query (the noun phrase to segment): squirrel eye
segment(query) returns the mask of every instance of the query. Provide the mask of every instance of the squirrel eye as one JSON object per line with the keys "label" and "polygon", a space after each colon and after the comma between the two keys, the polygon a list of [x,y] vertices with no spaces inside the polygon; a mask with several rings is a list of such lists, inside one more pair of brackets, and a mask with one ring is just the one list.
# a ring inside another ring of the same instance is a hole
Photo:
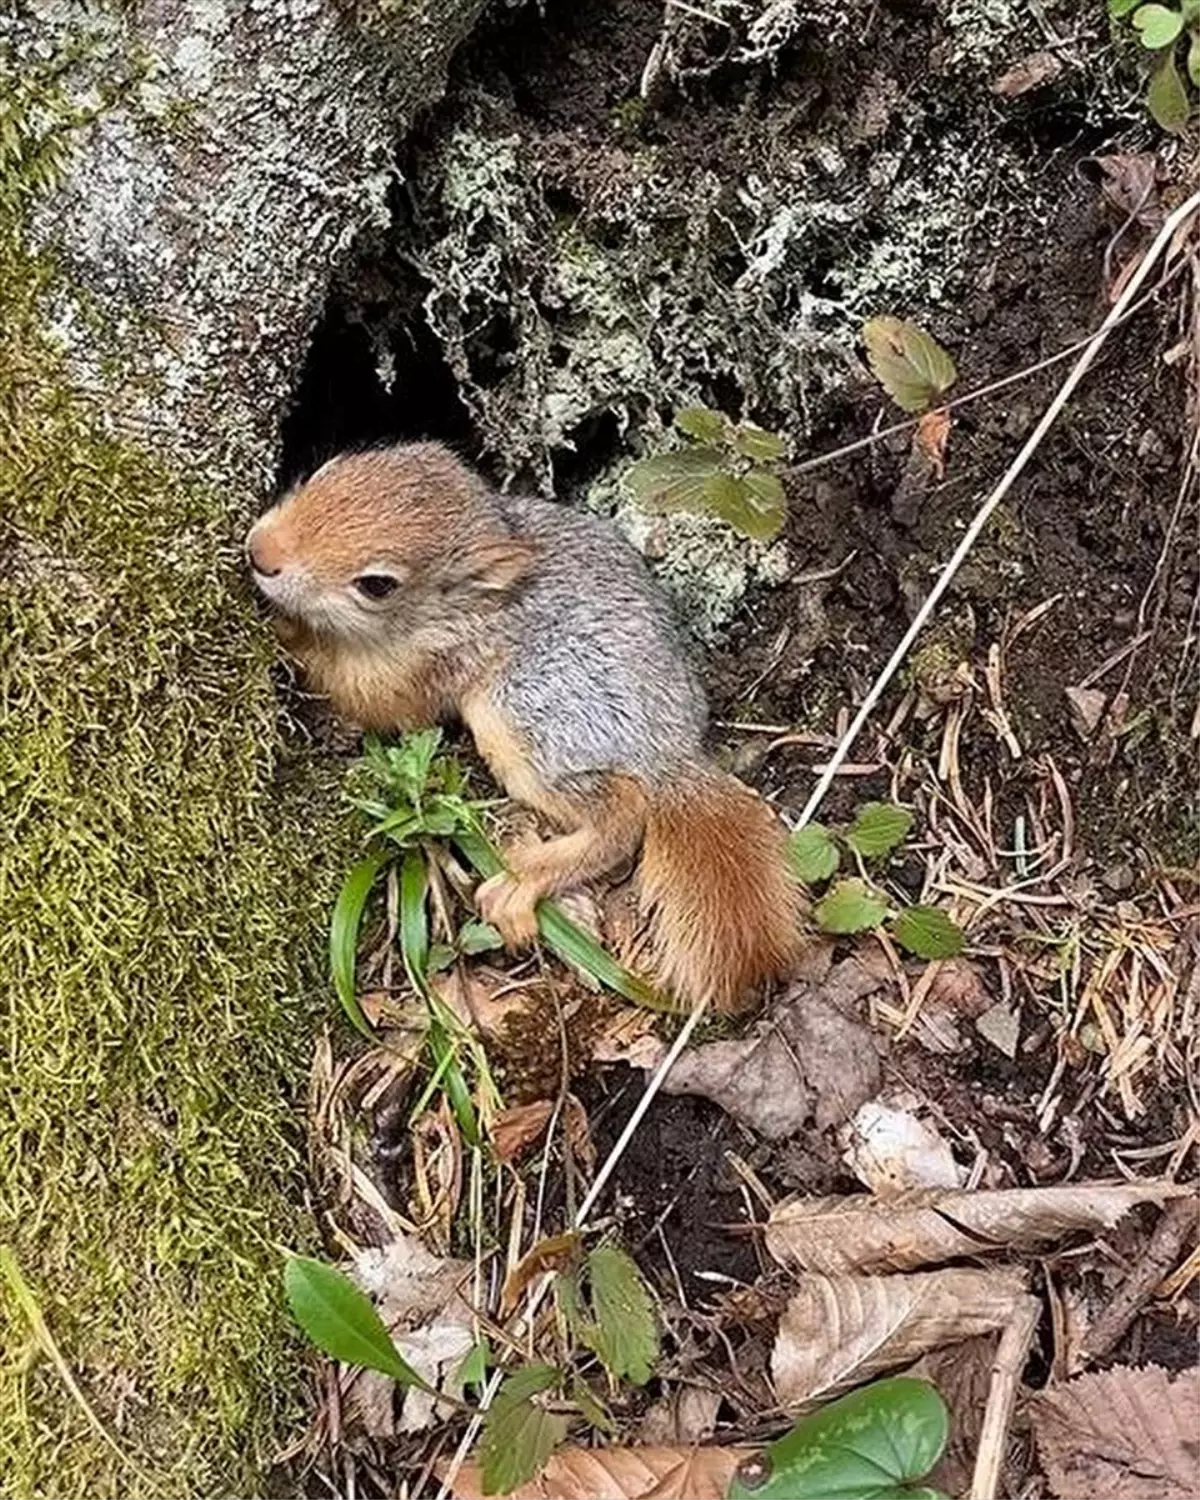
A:
{"label": "squirrel eye", "polygon": [[366,574],[354,579],[354,585],[361,594],[372,600],[381,600],[386,598],[394,592],[398,586],[398,580],[391,576],[379,574]]}

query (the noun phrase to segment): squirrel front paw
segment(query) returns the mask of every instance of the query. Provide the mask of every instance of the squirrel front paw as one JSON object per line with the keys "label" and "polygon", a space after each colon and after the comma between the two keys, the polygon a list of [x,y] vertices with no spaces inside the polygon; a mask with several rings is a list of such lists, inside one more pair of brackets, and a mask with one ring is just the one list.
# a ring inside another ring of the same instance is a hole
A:
{"label": "squirrel front paw", "polygon": [[536,906],[541,894],[531,883],[505,872],[487,879],[476,889],[475,898],[482,919],[497,928],[507,948],[519,948],[529,946],[536,940],[538,931],[536,913]]}

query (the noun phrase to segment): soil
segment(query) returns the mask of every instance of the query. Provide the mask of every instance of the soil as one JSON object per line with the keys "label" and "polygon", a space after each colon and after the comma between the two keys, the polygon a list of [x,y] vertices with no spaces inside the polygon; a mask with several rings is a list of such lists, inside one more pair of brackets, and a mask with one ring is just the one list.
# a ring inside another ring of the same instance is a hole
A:
{"label": "soil", "polygon": [[[968,662],[981,696],[989,648],[1000,648],[1004,705],[1023,754],[1015,760],[981,712],[967,717],[958,753],[964,790],[973,806],[989,798],[998,841],[1005,844],[1052,761],[1068,790],[1075,819],[1075,873],[1108,895],[1143,892],[1155,871],[1172,867],[1185,882],[1197,863],[1195,702],[1198,563],[1195,485],[1177,515],[1188,431],[1186,363],[1163,358],[1182,336],[1178,282],[1118,332],[1003,506],[931,628],[952,663]],[[907,434],[790,479],[787,540],[805,578],[753,589],[709,659],[708,680],[719,748],[784,809],[796,813],[813,786],[813,749],[792,744],[765,754],[766,737],[730,727],[745,722],[833,734],[839,710],[852,710],[908,624],[926,586],[1058,387],[1068,366],[1061,363],[955,411],[944,478],[906,489]],[[938,310],[938,335],[955,353],[961,392],[975,389],[1053,356],[1094,329],[1105,314],[1115,220],[1081,162],[1125,147],[1126,123],[1084,113],[1072,96],[1057,113],[1052,92],[1013,110],[1006,125],[1055,208],[1048,217],[1017,213],[976,242],[962,300]],[[800,1140],[771,1153],[708,1102],[659,1097],[621,1162],[602,1206],[665,1300],[703,1309],[761,1272],[744,1192],[727,1155],[746,1159],[772,1191],[852,1191],[829,1140]],[[544,149],[544,170],[568,209],[600,185],[606,152],[621,151],[613,113],[628,105],[663,22],[659,0],[581,0],[501,23],[462,58],[449,103],[425,125],[428,141],[481,78]],[[344,444],[433,433],[488,466],[489,459],[419,314],[421,285],[378,248],[333,300],[286,435],[285,481]],[[1012,1060],[972,1033],[963,1052],[940,1058],[907,1041],[888,1058],[893,1080],[917,1080],[951,1126],[969,1164],[972,1142],[1011,1186],[1059,1180],[1069,1165],[1067,1145],[1041,1137],[1036,1106],[1055,1063],[1048,1033]],[[662,151],[697,160],[762,159],[780,129],[856,97],[867,65],[852,59],[819,81],[803,51],[752,77],[698,79],[645,124]],[[1076,1176],[1111,1176],[1112,1154],[1179,1139],[1189,1107],[1180,1087],[1159,1092],[1136,1124],[1092,1107],[1083,1074],[1075,1092]],[[895,761],[937,759],[942,717],[905,720],[900,747],[866,735],[862,758],[888,750],[889,769],[837,783],[822,816],[834,823],[864,799],[889,796]],[[860,440],[894,417],[870,382],[828,395],[809,415],[807,457]],[[364,270],[379,276],[374,315],[403,286],[411,355],[390,395],[376,381],[361,300]],[[640,1094],[642,1075],[608,1066],[576,1082],[602,1159]],[[1112,658],[1099,686],[1128,699],[1115,745],[1073,727],[1066,695]],[[1194,1361],[1194,1336],[1156,1314],[1138,1321],[1119,1354],[1177,1366]],[[613,458],[622,441],[614,423],[597,423],[558,468],[568,492]],[[920,29],[883,16],[879,44],[894,46],[898,71],[927,72],[929,47]],[[837,263],[815,258],[810,289],[837,290]],[[924,862],[914,861],[895,875],[919,887]],[[408,158],[419,169],[422,137]]]}

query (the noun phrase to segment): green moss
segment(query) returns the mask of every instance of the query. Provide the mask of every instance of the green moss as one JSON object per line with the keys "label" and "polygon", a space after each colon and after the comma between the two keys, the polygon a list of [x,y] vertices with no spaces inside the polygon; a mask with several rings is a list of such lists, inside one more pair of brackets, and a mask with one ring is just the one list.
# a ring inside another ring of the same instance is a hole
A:
{"label": "green moss", "polygon": [[[311,1238],[302,1200],[302,1089],[314,1010],[326,1002],[315,962],[328,880],[342,861],[334,790],[280,746],[269,669],[274,649],[247,596],[236,545],[246,514],[106,428],[102,410],[72,392],[38,320],[53,274],[24,249],[20,224],[29,185],[45,185],[44,131],[55,115],[41,103],[22,125],[10,111],[0,124],[0,731],[0,988],[4,1037],[0,1079],[0,1240],[10,1245],[59,1347],[107,1431],[165,1495],[207,1497],[263,1494],[267,1468],[300,1412],[302,1364],[278,1297],[279,1246]],[[0,1469],[5,1497],[125,1496],[143,1489],[75,1403],[8,1293],[0,1293]]]}

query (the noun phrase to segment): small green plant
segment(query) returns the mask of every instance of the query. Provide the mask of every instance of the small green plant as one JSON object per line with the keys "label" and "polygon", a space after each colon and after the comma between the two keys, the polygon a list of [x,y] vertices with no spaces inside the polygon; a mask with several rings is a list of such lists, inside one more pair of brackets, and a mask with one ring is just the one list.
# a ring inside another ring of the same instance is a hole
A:
{"label": "small green plant", "polygon": [[957,371],[951,356],[937,341],[917,324],[888,315],[872,318],[863,325],[862,334],[872,372],[886,392],[904,411],[914,414],[928,412],[940,406],[957,379]]}
{"label": "small green plant", "polygon": [[[1179,0],[1178,6],[1129,0],[1108,0],[1109,16],[1115,20],[1127,20],[1137,34],[1142,47],[1154,55],[1146,95],[1147,108],[1157,124],[1166,131],[1177,133],[1184,131],[1193,113],[1195,101],[1188,88],[1189,81],[1193,92],[1200,90],[1200,0]],[[1184,53],[1182,74],[1179,65],[1180,51]]]}
{"label": "small green plant", "polygon": [[847,935],[886,927],[899,946],[918,957],[930,959],[954,957],[963,950],[965,934],[941,908],[917,905],[894,910],[887,896],[867,877],[865,863],[883,860],[903,841],[912,825],[912,814],[892,803],[874,802],[863,805],[850,825],[834,829],[812,822],[789,836],[789,853],[796,876],[808,886],[824,886],[839,872],[846,854],[857,859],[860,874],[830,883],[813,908],[818,928],[832,934]]}
{"label": "small green plant", "polygon": [[801,1419],[791,1431],[738,1467],[727,1493],[729,1500],[868,1500],[946,1500],[942,1494],[926,1486],[912,1487],[935,1466],[948,1440],[949,1420],[946,1405],[934,1385],[908,1376],[880,1380],[851,1393]]}
{"label": "small green plant", "polygon": [[[650,1293],[630,1256],[612,1244],[600,1244],[590,1251],[579,1268],[558,1273],[556,1291],[574,1347],[561,1365],[530,1363],[518,1366],[504,1379],[486,1413],[480,1445],[484,1492],[505,1494],[532,1479],[566,1437],[573,1415],[602,1430],[611,1426],[603,1406],[572,1366],[577,1351],[592,1350],[611,1379],[646,1384],[659,1353],[659,1332]],[[416,1387],[465,1410],[471,1409],[455,1397],[436,1391],[403,1359],[370,1299],[341,1270],[312,1258],[290,1255],[284,1269],[285,1294],[295,1320],[316,1346],[338,1361],[380,1372],[404,1387]],[[489,1356],[483,1340],[469,1352],[456,1372],[460,1386],[484,1386]],[[557,1410],[536,1398],[553,1394]]]}
{"label": "small green plant", "polygon": [[659,512],[681,511],[718,517],[747,537],[767,542],[780,532],[786,515],[785,491],[777,469],[788,449],[784,437],[749,423],[735,423],[723,414],[701,405],[677,410],[673,422],[685,440],[685,446],[635,461],[624,473],[623,479],[640,505]]}

